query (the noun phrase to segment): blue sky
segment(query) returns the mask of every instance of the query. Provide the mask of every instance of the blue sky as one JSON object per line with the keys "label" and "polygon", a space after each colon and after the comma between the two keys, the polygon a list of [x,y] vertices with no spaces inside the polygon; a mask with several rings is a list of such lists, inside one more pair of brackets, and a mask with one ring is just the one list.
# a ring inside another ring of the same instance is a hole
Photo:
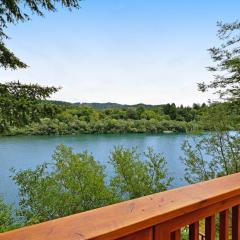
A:
{"label": "blue sky", "polygon": [[62,90],[53,96],[54,99],[76,102],[113,102],[133,104],[138,103],[158,104],[172,102],[179,104],[189,105],[195,102],[202,102],[213,97],[209,94],[203,94],[197,91],[197,82],[210,81],[213,76],[204,68],[212,63],[206,49],[219,43],[216,37],[216,21],[220,20],[228,22],[238,19],[240,2],[236,0],[201,0],[196,1],[190,0],[150,0],[146,1],[140,0],[83,0],[81,10],[74,10],[70,12],[60,7],[56,13],[47,13],[44,18],[33,16],[32,21],[14,26],[9,26],[8,33],[12,39],[6,43],[16,54],[30,66],[25,70],[10,71],[0,70],[1,81],[19,80],[27,83],[32,82],[47,85],[61,86]]}

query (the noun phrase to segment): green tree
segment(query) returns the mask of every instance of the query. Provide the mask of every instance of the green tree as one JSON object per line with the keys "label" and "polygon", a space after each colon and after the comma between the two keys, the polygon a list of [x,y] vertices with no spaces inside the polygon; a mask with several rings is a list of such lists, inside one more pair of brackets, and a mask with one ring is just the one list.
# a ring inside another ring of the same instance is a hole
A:
{"label": "green tree", "polygon": [[240,172],[240,135],[238,134],[231,135],[229,131],[223,132],[217,131],[203,137],[199,139],[195,139],[194,143],[190,144],[188,140],[182,145],[182,149],[184,152],[184,156],[182,159],[185,165],[185,174],[184,179],[189,183],[194,183],[211,179],[221,176],[229,175],[230,174]]}
{"label": "green tree", "polygon": [[177,115],[177,111],[176,106],[173,102],[172,104],[167,104],[163,106],[163,110],[164,114],[169,115],[172,120],[175,120]]}
{"label": "green tree", "polygon": [[[204,134],[204,135],[196,137],[191,137],[191,140],[183,142],[182,148],[184,155],[182,159],[185,165],[185,180],[190,183],[208,180],[214,178],[238,172],[240,171],[240,135],[238,130],[239,128],[239,122],[240,115],[236,114],[234,105],[231,103],[219,104],[221,103],[215,103],[205,110],[201,118],[201,122],[204,127],[208,126],[211,131]],[[236,131],[229,131],[234,130]]]}
{"label": "green tree", "polygon": [[[4,132],[4,131],[8,130],[8,127],[13,126],[21,127],[26,125],[34,121],[39,121],[40,117],[42,117],[42,109],[43,103],[40,104],[40,101],[45,99],[51,96],[51,94],[59,90],[55,87],[43,87],[36,84],[22,84],[19,82],[11,82],[4,84],[0,84],[0,132]],[[45,108],[44,111],[46,114],[47,110],[48,108]]]}
{"label": "green tree", "polygon": [[139,105],[136,109],[137,115],[138,115],[138,119],[141,119],[142,117],[143,112],[144,114],[145,109],[143,105]]}
{"label": "green tree", "polygon": [[161,154],[155,154],[150,147],[144,154],[145,159],[142,159],[136,148],[126,149],[120,146],[115,148],[111,155],[110,160],[110,164],[112,164],[114,169],[114,176],[111,178],[110,185],[113,190],[117,194],[120,199],[131,199],[162,191],[167,190],[171,183],[173,178],[169,177],[165,159]]}
{"label": "green tree", "polygon": [[34,170],[29,169],[24,171],[16,172],[13,179],[19,188],[19,198],[20,198],[18,215],[24,218],[27,224],[36,223],[76,213],[103,206],[113,203],[117,200],[112,192],[108,188],[105,182],[105,178],[104,167],[94,160],[93,156],[85,152],[74,154],[72,149],[63,145],[57,146],[57,148],[53,156],[53,162],[51,164],[44,164],[39,166]]}

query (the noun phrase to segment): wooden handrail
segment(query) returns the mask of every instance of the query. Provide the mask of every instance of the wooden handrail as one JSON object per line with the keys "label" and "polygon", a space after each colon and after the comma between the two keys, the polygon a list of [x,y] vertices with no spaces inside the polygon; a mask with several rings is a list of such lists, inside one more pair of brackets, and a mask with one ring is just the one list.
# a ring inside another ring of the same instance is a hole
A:
{"label": "wooden handrail", "polygon": [[200,183],[179,188],[155,194],[124,202],[89,211],[19,229],[0,234],[0,240],[72,240],[95,239],[117,239],[128,240],[132,239],[139,240],[161,240],[180,239],[181,232],[181,228],[189,225],[189,240],[199,240],[199,220],[205,219],[205,232],[206,240],[211,240],[215,239],[215,215],[220,212],[220,240],[228,240],[228,209],[232,208],[232,232],[233,240],[240,240],[240,173],[235,174]]}

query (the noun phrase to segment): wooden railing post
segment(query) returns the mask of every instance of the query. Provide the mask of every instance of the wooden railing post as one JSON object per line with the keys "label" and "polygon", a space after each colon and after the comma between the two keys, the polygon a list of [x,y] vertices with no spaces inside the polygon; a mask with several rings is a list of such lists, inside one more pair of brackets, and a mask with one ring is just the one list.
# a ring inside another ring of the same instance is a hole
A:
{"label": "wooden railing post", "polygon": [[179,230],[181,229],[177,230],[171,233],[171,240],[180,240],[181,238],[181,230]]}
{"label": "wooden railing post", "polygon": [[215,215],[214,215],[207,217],[205,220],[205,239],[208,240],[215,240]]}
{"label": "wooden railing post", "polygon": [[220,221],[219,236],[219,240],[228,240],[229,238],[229,210],[225,210],[221,212],[220,213]]}
{"label": "wooden railing post", "polygon": [[240,240],[240,205],[239,205],[232,207],[232,240]]}
{"label": "wooden railing post", "polygon": [[189,240],[199,240],[199,222],[196,222],[190,225],[189,226]]}

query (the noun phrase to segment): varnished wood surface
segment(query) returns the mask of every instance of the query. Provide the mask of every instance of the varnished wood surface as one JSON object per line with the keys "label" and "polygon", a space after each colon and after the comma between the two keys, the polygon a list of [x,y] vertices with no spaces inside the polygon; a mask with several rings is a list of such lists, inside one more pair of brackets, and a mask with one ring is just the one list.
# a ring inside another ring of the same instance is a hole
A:
{"label": "varnished wood surface", "polygon": [[183,213],[179,216],[171,219],[160,224],[161,228],[165,230],[166,231],[174,231],[186,226],[206,217],[211,216],[228,208],[234,206],[240,202],[240,195],[237,195],[239,196],[229,198],[226,202],[226,200],[220,201],[218,202],[203,208],[198,208],[200,209],[187,213]]}
{"label": "varnished wood surface", "polygon": [[[0,234],[0,240],[72,240],[95,239],[117,239],[151,227],[162,223],[171,219],[179,217],[206,207],[210,206],[219,202],[224,201],[226,206],[229,198],[240,196],[240,175],[239,173],[205,182],[151,195],[137,199],[120,203],[113,205],[70,216],[43,223]],[[237,225],[235,232],[239,231]]]}
{"label": "varnished wood surface", "polygon": [[215,240],[215,215],[214,215],[207,217],[205,220],[205,239],[208,240]]}
{"label": "varnished wood surface", "polygon": [[240,240],[240,205],[237,205],[232,208],[232,240]]}
{"label": "varnished wood surface", "polygon": [[189,225],[189,240],[199,240],[199,222],[194,222],[196,223],[193,223]]}
{"label": "varnished wood surface", "polygon": [[149,229],[145,229],[138,232],[134,233],[122,238],[116,239],[119,240],[154,240],[153,232],[153,228],[147,228]]}
{"label": "varnished wood surface", "polygon": [[220,212],[220,219],[219,236],[219,240],[228,240],[229,238],[229,211],[227,208],[227,210]]}
{"label": "varnished wood surface", "polygon": [[179,229],[171,233],[171,240],[181,240],[181,229]]}

